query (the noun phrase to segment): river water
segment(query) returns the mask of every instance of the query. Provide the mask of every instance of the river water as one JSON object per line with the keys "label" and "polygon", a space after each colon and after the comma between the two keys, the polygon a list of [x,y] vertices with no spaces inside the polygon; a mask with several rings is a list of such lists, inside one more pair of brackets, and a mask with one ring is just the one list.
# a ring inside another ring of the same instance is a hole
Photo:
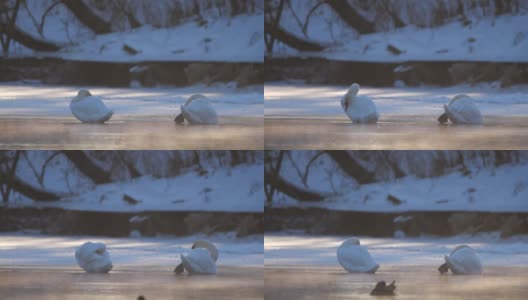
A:
{"label": "river water", "polygon": [[375,297],[370,296],[370,292],[378,281],[384,280],[388,283],[396,280],[396,299],[525,299],[528,294],[528,286],[526,282],[528,275],[528,267],[485,267],[484,274],[468,276],[440,275],[437,271],[435,266],[430,266],[382,265],[376,274],[349,274],[339,267],[329,267],[304,265],[290,266],[281,266],[265,265],[265,299],[274,299],[388,299],[392,297],[382,296]]}
{"label": "river water", "polygon": [[302,149],[339,150],[446,150],[452,149],[463,150],[498,149],[505,150],[528,149],[528,117],[485,117],[484,125],[440,125],[433,116],[418,116],[384,115],[377,124],[353,124],[344,116],[279,116],[265,117],[265,149],[298,150]]}
{"label": "river water", "polygon": [[174,123],[172,118],[167,116],[119,116],[104,124],[84,124],[71,117],[59,116],[55,117],[0,117],[0,149],[60,149],[83,150],[93,149],[108,150],[171,150],[175,149],[184,150],[208,149],[219,150],[239,149],[244,150],[257,150],[262,149],[264,142],[263,122],[261,117],[224,117],[219,120],[220,124],[203,126],[178,125]]}
{"label": "river water", "polygon": [[59,299],[82,299],[92,299],[135,300],[139,295],[143,295],[147,300],[174,299],[263,299],[264,288],[263,273],[262,268],[250,267],[218,267],[218,275],[200,276],[175,275],[165,267],[149,267],[121,268],[112,270],[109,274],[88,274],[73,266],[69,268],[64,267],[56,268],[34,268],[30,267],[18,268],[0,268],[0,299],[40,299],[44,300]]}

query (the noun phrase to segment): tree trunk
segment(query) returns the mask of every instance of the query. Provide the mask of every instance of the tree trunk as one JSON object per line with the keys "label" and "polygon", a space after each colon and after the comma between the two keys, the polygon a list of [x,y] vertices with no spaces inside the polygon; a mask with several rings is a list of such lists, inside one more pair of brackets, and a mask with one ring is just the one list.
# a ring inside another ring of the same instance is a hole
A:
{"label": "tree trunk", "polygon": [[327,4],[337,13],[337,15],[351,27],[358,31],[361,34],[371,33],[375,32],[375,24],[364,17],[360,14],[351,6],[350,6],[346,0],[327,0]]}
{"label": "tree trunk", "polygon": [[371,183],[375,181],[375,173],[371,172],[362,166],[346,151],[337,151],[334,150],[330,151],[325,151],[337,164],[345,173],[356,180],[360,184],[366,184]]}
{"label": "tree trunk", "polygon": [[4,32],[11,38],[21,44],[31,49],[39,51],[58,51],[61,47],[51,42],[43,40],[39,38],[33,36],[25,32],[17,26],[15,26],[10,30],[7,25],[0,22],[0,32]]}
{"label": "tree trunk", "polygon": [[321,51],[325,49],[325,47],[319,43],[302,38],[295,35],[289,32],[279,25],[274,29],[271,23],[265,21],[265,29],[266,33],[270,35],[274,38],[295,49],[302,51]]}
{"label": "tree trunk", "polygon": [[111,25],[109,22],[107,22],[94,13],[89,6],[88,6],[81,0],[62,0],[62,3],[76,16],[78,20],[86,26],[90,28],[94,33],[99,34],[103,34],[112,32]]}
{"label": "tree trunk", "polygon": [[86,155],[84,151],[66,151],[61,151],[75,166],[78,170],[93,181],[94,183],[99,184],[112,183],[111,175],[106,171],[99,167]]}
{"label": "tree trunk", "polygon": [[282,193],[300,201],[306,201],[313,202],[320,201],[324,200],[324,196],[318,192],[303,188],[296,185],[290,182],[283,178],[279,175],[274,176],[269,172],[265,172],[265,184],[269,185],[278,191]]}
{"label": "tree trunk", "polygon": [[231,8],[231,16],[235,16],[241,14],[242,10],[241,5],[239,2],[239,0],[230,0]]}
{"label": "tree trunk", "polygon": [[[35,187],[25,182],[21,179],[16,176],[11,179],[11,188],[12,190],[21,194],[35,201],[55,201],[60,200],[60,196],[58,194]],[[0,178],[5,178],[6,174],[0,174]]]}

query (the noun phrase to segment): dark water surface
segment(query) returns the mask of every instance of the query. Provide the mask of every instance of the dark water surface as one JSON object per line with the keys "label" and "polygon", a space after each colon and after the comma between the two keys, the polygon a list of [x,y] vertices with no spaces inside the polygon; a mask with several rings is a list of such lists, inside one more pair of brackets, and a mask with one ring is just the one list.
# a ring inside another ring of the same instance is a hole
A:
{"label": "dark water surface", "polygon": [[218,274],[210,276],[175,276],[171,270],[162,270],[158,267],[114,270],[107,274],[88,274],[76,268],[35,269],[28,268],[20,269],[0,268],[0,299],[41,299],[45,300],[58,299],[119,299],[135,300],[139,295],[143,295],[147,300],[172,299],[263,299],[264,289],[263,272],[261,268],[241,267],[218,267]]}
{"label": "dark water surface", "polygon": [[483,125],[440,125],[433,116],[385,116],[376,124],[352,124],[346,117],[338,116],[323,117],[319,116],[296,117],[266,116],[265,121],[265,149],[283,149],[358,150],[465,150],[496,149],[507,150],[528,149],[528,117],[486,117]]}
{"label": "dark water surface", "polygon": [[[352,274],[345,272],[342,268],[314,266],[275,267],[266,265],[265,270],[265,299],[399,299],[527,299],[528,289],[526,282],[528,275],[528,267],[485,267],[483,275],[460,276],[446,275],[440,275],[436,270],[436,266],[392,266],[382,265],[376,274]],[[383,296],[374,297],[369,294],[377,282],[382,280],[389,282],[396,281],[396,297]]]}
{"label": "dark water surface", "polygon": [[175,124],[172,118],[165,116],[123,116],[110,119],[112,120],[104,124],[84,124],[71,117],[0,117],[0,149],[61,149],[84,150],[92,149],[111,150],[171,150],[175,149],[184,150],[195,150],[199,149],[224,150],[236,149],[245,150],[258,150],[263,148],[264,142],[263,122],[261,117],[221,117],[219,125],[196,126],[180,125]]}

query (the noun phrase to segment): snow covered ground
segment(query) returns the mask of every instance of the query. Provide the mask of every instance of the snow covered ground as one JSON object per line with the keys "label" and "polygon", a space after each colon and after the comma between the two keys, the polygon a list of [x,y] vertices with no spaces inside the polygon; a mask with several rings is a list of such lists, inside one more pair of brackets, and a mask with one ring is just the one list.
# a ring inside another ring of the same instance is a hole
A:
{"label": "snow covered ground", "polygon": [[[522,163],[517,165],[505,165],[495,168],[480,168],[466,176],[459,172],[453,172],[443,176],[428,178],[418,178],[413,175],[390,181],[359,185],[351,178],[338,176],[328,177],[328,171],[314,171],[310,173],[308,184],[310,188],[328,194],[329,198],[322,202],[300,202],[284,195],[275,199],[273,207],[319,207],[334,210],[381,212],[430,211],[479,211],[502,212],[528,212],[528,181],[525,176],[528,172],[528,164]],[[298,177],[294,168],[286,161],[283,165],[281,175],[295,182]],[[387,198],[389,194],[396,197],[403,202],[398,205],[392,204]],[[337,193],[333,193],[333,189],[337,189]]]}
{"label": "snow covered ground", "polygon": [[[207,16],[207,22],[204,26],[190,19],[180,25],[166,28],[156,28],[146,24],[140,28],[100,35],[95,35],[83,25],[63,6],[59,5],[47,17],[43,27],[43,38],[60,44],[65,47],[57,52],[36,52],[17,44],[10,48],[10,57],[24,56],[55,57],[72,60],[122,62],[159,61],[199,61],[244,62],[262,62],[264,50],[264,35],[263,14],[241,15],[234,17]],[[17,25],[33,35],[38,36],[34,23],[26,10],[22,8],[17,19]],[[28,1],[28,7],[34,16],[39,19],[51,2],[37,1]],[[175,17],[170,15],[169,8],[165,3],[158,3],[161,11],[159,19]],[[125,44],[140,52],[135,55],[130,55],[122,49]]]}
{"label": "snow covered ground", "polygon": [[[528,266],[528,236],[515,236],[502,240],[499,233],[487,233],[474,236],[463,235],[445,238],[433,237],[405,238],[398,239],[390,238],[359,237],[362,245],[366,246],[375,261],[381,265],[379,270],[383,270],[383,265],[423,265],[438,266],[443,263],[443,257],[458,245],[466,244],[474,248],[482,260],[485,272],[486,266]],[[339,267],[336,256],[336,248],[348,237],[342,236],[313,236],[291,233],[265,233],[265,266],[293,266],[314,265]]]}
{"label": "snow covered ground", "polygon": [[[231,116],[262,117],[264,100],[262,86],[255,86],[239,89],[230,84],[218,84],[210,87],[199,85],[181,88],[162,87],[158,88],[118,88],[96,87],[82,87],[89,89],[93,95],[101,96],[108,107],[114,111],[114,116],[125,115],[167,115],[176,116],[180,111],[180,105],[184,103],[189,96],[198,93],[203,94],[209,98],[220,116]],[[69,105],[72,98],[76,96],[81,87],[75,86],[52,86],[35,83],[12,82],[0,84],[0,117],[29,116],[71,116]]]}
{"label": "snow covered ground", "polygon": [[[474,99],[486,121],[486,116],[528,116],[528,85],[519,85],[506,88],[497,88],[492,84],[479,84],[474,86],[460,85],[449,87],[436,87],[432,86],[414,87],[397,87],[391,88],[361,87],[359,94],[371,97],[375,103],[382,120],[384,114],[396,115],[439,116],[443,111],[443,106],[454,96],[458,94],[466,94]],[[307,85],[300,83],[293,83],[274,82],[265,84],[265,116],[339,115],[346,118],[340,105],[340,98],[348,91],[348,86],[337,86]]]}
{"label": "snow covered ground", "polygon": [[[63,160],[55,161],[54,167],[48,169],[42,185],[47,189],[65,195],[61,200],[53,202],[36,202],[21,195],[17,195],[8,203],[8,207],[56,207],[71,210],[121,212],[162,211],[200,211],[223,212],[263,212],[264,197],[263,188],[263,164],[241,165],[230,168],[219,168],[210,170],[206,175],[200,176],[197,172],[189,171],[179,176],[158,178],[151,176],[145,176],[131,180],[119,181],[107,184],[94,185],[77,171],[73,170],[69,164]],[[28,164],[23,159],[17,174],[35,186],[39,185]],[[124,201],[123,197],[125,194],[141,202],[134,204]]]}
{"label": "snow covered ground", "polygon": [[210,236],[196,235],[184,237],[128,238],[110,238],[82,236],[53,236],[23,233],[0,233],[0,267],[19,268],[27,267],[36,268],[59,268],[69,267],[78,268],[74,255],[76,249],[87,241],[105,242],[114,266],[113,270],[117,271],[122,267],[138,267],[161,266],[166,269],[172,271],[179,262],[179,255],[188,252],[193,242],[199,239],[206,239],[214,243],[219,250],[218,266],[262,267],[264,254],[263,235],[250,236],[245,238],[235,238],[235,233],[217,234]]}
{"label": "snow covered ground", "polygon": [[[412,25],[399,29],[369,34],[359,35],[342,22],[336,21],[334,13],[327,9],[322,13],[314,15],[307,29],[308,38],[330,46],[327,50],[320,52],[299,52],[286,46],[275,48],[274,56],[288,56],[321,57],[334,60],[387,62],[420,61],[482,61],[505,62],[528,62],[528,32],[525,25],[528,21],[528,14],[524,13],[516,16],[508,15],[496,17],[480,17],[474,18],[469,26],[464,26],[461,21],[453,21],[444,25],[433,28],[420,28]],[[281,24],[301,37],[302,33],[287,9],[281,20]],[[389,44],[404,52],[399,55],[394,55],[386,49]],[[306,4],[300,1],[297,6],[297,13],[302,15],[306,12],[298,11]]]}

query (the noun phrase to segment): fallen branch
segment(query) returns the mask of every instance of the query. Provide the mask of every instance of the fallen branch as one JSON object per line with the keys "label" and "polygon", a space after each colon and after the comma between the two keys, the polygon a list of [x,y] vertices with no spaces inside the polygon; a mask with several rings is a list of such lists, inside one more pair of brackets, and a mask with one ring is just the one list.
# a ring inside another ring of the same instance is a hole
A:
{"label": "fallen branch", "polygon": [[278,191],[288,196],[301,201],[315,202],[319,201],[323,201],[325,198],[321,193],[304,188],[298,186],[290,182],[283,178],[279,175],[274,176],[268,172],[265,172],[265,184],[269,185]]}

